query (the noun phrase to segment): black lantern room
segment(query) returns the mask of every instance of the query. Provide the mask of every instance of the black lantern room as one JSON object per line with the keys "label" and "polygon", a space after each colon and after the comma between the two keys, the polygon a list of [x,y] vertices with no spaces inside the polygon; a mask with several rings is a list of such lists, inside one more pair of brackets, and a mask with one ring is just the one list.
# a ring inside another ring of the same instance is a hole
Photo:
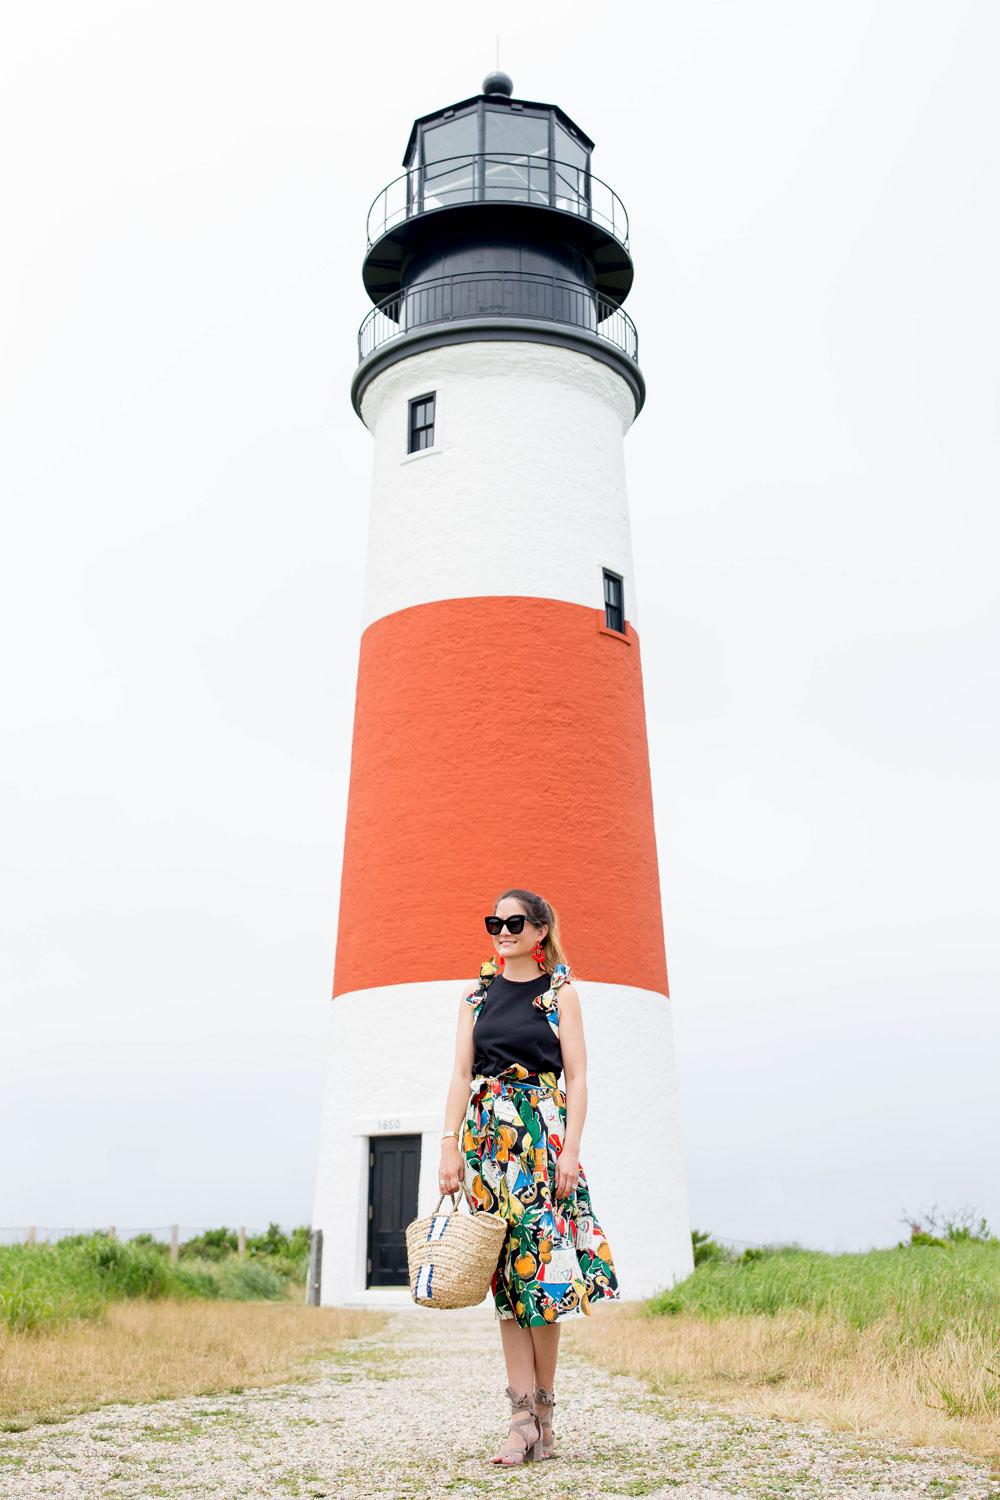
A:
{"label": "black lantern room", "polygon": [[633,281],[626,214],[620,198],[590,170],[593,142],[559,107],[512,98],[513,85],[505,73],[488,75],[481,94],[415,120],[402,161],[406,171],[379,194],[368,215],[368,247],[363,270],[364,285],[375,306],[359,330],[359,366],[352,389],[356,408],[368,383],[382,368],[420,349],[481,339],[525,339],[576,346],[620,370],[632,387],[638,410],[644,397],[634,325],[621,307]]}

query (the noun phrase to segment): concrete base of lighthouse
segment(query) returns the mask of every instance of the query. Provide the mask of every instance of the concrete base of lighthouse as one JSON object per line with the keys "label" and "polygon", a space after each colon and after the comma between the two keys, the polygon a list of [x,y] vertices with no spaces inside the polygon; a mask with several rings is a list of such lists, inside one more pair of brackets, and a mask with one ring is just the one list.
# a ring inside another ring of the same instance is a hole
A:
{"label": "concrete base of lighthouse", "polygon": [[[342,994],[335,999],[327,1091],[323,1115],[313,1227],[323,1231],[322,1305],[387,1307],[412,1305],[407,1288],[369,1287],[368,1278],[369,1153],[374,1136],[420,1136],[419,1213],[431,1213],[438,1200],[437,1174],[445,1097],[449,1085],[462,978],[437,982],[402,984]],[[643,1299],[687,1276],[693,1268],[687,1200],[683,1174],[669,1000],[657,992],[581,980],[579,984],[588,1052],[589,1107],[580,1151],[595,1209],[613,1251],[623,1300]]]}

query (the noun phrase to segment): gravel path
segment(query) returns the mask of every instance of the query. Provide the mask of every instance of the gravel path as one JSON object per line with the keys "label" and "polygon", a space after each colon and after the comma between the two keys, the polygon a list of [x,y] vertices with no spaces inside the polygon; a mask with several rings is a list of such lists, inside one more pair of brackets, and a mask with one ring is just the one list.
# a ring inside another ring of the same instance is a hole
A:
{"label": "gravel path", "polygon": [[567,1354],[559,1363],[556,1461],[497,1471],[486,1463],[505,1431],[504,1373],[495,1323],[488,1308],[438,1314],[416,1310],[394,1314],[383,1332],[344,1345],[307,1381],[241,1394],[112,1406],[62,1422],[0,1437],[0,1497],[33,1500],[55,1497],[217,1497],[221,1500],[293,1496],[362,1500],[390,1497],[444,1497],[467,1500],[494,1494],[521,1500],[612,1500],[619,1496],[669,1497],[673,1500],[722,1500],[732,1496],[783,1497],[955,1496],[965,1500],[1000,1500],[1000,1475],[981,1462],[938,1450],[901,1451],[891,1444],[832,1435],[823,1428],[734,1415],[695,1400],[655,1397],[633,1377],[608,1375]]}

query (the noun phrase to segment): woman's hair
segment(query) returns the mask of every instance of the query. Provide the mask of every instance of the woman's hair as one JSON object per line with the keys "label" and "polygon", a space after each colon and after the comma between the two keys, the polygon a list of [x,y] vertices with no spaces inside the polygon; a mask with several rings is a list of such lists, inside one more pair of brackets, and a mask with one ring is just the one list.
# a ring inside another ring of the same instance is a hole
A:
{"label": "woman's hair", "polygon": [[497,897],[493,910],[505,899],[515,899],[521,904],[529,921],[536,926],[547,925],[548,931],[542,942],[544,956],[541,967],[550,975],[554,972],[556,965],[567,963],[559,938],[557,914],[548,902],[535,893],[516,888],[506,890]]}

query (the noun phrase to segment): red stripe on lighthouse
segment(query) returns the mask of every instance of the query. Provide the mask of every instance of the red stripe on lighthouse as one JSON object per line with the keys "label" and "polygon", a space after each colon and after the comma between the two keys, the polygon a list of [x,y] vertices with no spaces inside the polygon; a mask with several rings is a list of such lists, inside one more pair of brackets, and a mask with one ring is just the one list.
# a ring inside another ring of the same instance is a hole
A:
{"label": "red stripe on lighthouse", "polygon": [[343,872],[334,994],[397,983],[475,975],[492,946],[481,921],[502,888],[517,884],[538,891],[556,906],[567,956],[580,977],[667,993],[667,983],[638,640],[630,625],[625,639],[603,630],[604,613],[561,601],[523,597],[472,597],[417,606],[383,616],[362,637]]}

